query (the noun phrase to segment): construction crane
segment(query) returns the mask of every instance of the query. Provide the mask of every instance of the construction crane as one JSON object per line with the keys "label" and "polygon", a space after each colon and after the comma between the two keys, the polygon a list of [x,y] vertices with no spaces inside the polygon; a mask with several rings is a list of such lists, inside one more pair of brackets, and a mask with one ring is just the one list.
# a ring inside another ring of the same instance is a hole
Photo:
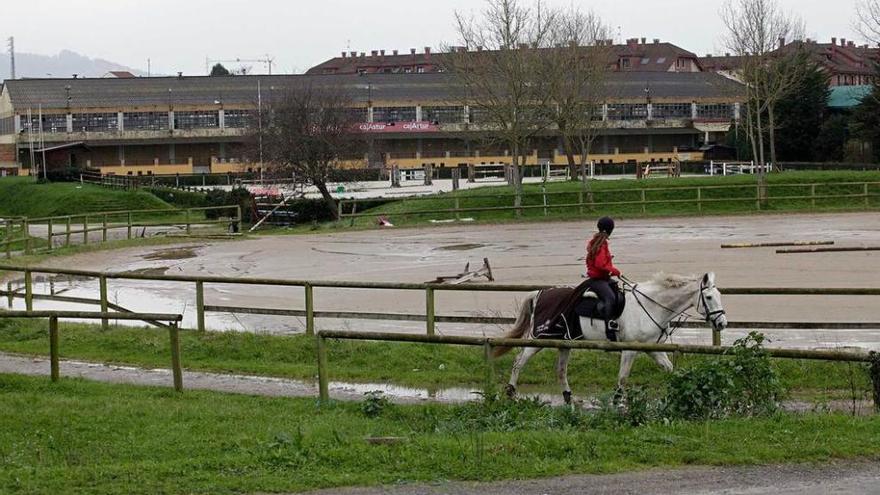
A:
{"label": "construction crane", "polygon": [[[272,67],[275,59],[267,54],[263,59],[242,59],[238,58],[230,60],[215,60],[206,57],[206,74],[209,75],[213,66],[218,63],[223,64],[232,64],[255,63],[262,63],[267,67],[269,76],[272,74]],[[242,67],[242,72],[245,74],[251,69]]]}

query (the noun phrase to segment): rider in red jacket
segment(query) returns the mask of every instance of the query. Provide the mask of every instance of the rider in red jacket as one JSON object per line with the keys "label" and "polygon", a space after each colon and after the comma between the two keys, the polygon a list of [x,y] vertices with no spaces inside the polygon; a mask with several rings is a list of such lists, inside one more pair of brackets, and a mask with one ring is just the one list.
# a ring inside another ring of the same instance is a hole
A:
{"label": "rider in red jacket", "polygon": [[590,289],[597,294],[602,302],[600,314],[605,321],[606,335],[610,341],[617,341],[618,324],[613,318],[619,291],[618,285],[610,277],[618,277],[622,274],[614,265],[608,244],[608,240],[615,227],[613,219],[604,216],[598,223],[598,231],[588,243],[587,248],[586,263]]}

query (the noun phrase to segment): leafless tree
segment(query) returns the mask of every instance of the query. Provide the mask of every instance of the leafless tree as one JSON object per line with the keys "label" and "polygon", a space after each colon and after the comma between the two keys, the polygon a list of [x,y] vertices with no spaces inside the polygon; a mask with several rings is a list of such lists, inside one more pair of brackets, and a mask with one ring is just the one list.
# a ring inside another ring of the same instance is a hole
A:
{"label": "leafless tree", "polygon": [[449,53],[444,57],[445,69],[453,75],[464,92],[463,98],[480,126],[484,127],[488,135],[505,144],[511,152],[516,194],[515,206],[521,206],[523,169],[531,142],[535,135],[548,127],[550,121],[546,112],[549,96],[542,73],[542,49],[546,48],[551,38],[550,29],[557,15],[538,2],[531,6],[525,6],[518,0],[486,0],[486,6],[480,17],[469,17],[456,12],[457,45],[445,47]]}
{"label": "leafless tree", "polygon": [[860,0],[857,4],[857,29],[864,38],[880,46],[880,0]]}
{"label": "leafless tree", "polygon": [[[550,106],[550,114],[556,126],[572,176],[576,176],[576,168],[587,164],[593,143],[604,123],[602,119],[602,104],[608,95],[607,81],[610,70],[609,66],[613,48],[606,41],[609,37],[609,29],[594,12],[584,12],[574,7],[557,15],[551,30],[553,48],[547,50],[544,71]],[[579,163],[575,159],[575,155],[579,155]]]}
{"label": "leafless tree", "polygon": [[321,194],[328,209],[335,218],[337,214],[336,203],[327,186],[331,174],[345,158],[363,154],[365,143],[357,129],[358,120],[352,110],[354,106],[348,94],[342,87],[305,85],[288,87],[280,89],[280,95],[265,103],[262,108],[260,125],[252,126],[255,130],[253,141],[261,139],[264,158],[272,168],[288,175],[292,172],[297,179],[315,186]]}
{"label": "leafless tree", "polygon": [[727,28],[725,43],[729,49],[741,57],[742,63],[740,78],[746,86],[747,127],[755,158],[762,167],[767,163],[766,157],[765,134],[769,139],[771,162],[776,162],[775,135],[775,117],[774,110],[777,103],[792,87],[803,74],[805,64],[794,63],[800,55],[796,50],[785,50],[780,47],[788,40],[801,39],[805,28],[801,20],[781,10],[776,0],[728,0],[722,9],[721,16]]}

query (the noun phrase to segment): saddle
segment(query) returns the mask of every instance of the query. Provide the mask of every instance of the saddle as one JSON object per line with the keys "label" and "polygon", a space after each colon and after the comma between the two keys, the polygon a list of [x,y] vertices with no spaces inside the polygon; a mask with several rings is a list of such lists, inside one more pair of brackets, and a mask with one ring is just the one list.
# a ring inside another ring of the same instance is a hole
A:
{"label": "saddle", "polygon": [[[581,299],[574,308],[575,314],[580,317],[586,318],[603,320],[602,315],[605,303],[601,301],[598,295],[592,291],[586,291],[583,295]],[[625,295],[621,292],[615,290],[616,298],[613,310],[611,313],[613,320],[619,319],[625,309],[626,303]]]}

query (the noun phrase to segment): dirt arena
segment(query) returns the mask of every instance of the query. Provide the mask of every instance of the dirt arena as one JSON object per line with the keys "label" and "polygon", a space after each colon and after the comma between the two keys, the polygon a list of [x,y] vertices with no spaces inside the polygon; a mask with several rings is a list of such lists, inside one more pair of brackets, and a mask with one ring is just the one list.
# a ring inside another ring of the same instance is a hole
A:
{"label": "dirt arena", "polygon": [[[262,237],[244,241],[190,244],[181,248],[138,248],[82,255],[46,262],[47,266],[116,271],[149,270],[156,273],[326,280],[421,282],[460,272],[468,261],[477,266],[488,257],[498,284],[576,284],[582,280],[584,241],[593,231],[593,221],[482,226],[469,225],[419,229],[392,229],[334,234]],[[880,245],[880,216],[875,213],[820,214],[620,220],[612,242],[616,263],[631,280],[644,280],[661,271],[684,274],[716,273],[719,287],[880,287],[880,252],[801,254],[776,254],[774,249],[719,249],[722,243],[834,240],[838,246]],[[731,321],[880,321],[878,297],[728,296],[723,300]],[[111,280],[110,299],[132,310],[184,312],[190,326],[194,321],[194,287],[184,284]],[[423,292],[316,289],[316,310],[332,310],[415,313],[424,311]],[[206,286],[207,305],[302,309],[302,289],[219,285]],[[438,315],[514,315],[517,294],[456,292],[437,294]],[[816,347],[856,345],[880,349],[880,331],[786,331],[768,332],[779,346]],[[301,332],[305,323],[300,319],[262,316],[210,314],[207,323],[213,330],[265,331],[275,333]],[[318,320],[318,328],[424,332],[424,324],[400,322]],[[70,295],[96,297],[97,289],[95,281],[58,281],[54,285]],[[438,324],[438,332],[449,334],[498,334],[502,327]],[[708,342],[708,330],[681,330],[675,342]],[[725,334],[725,343],[743,334],[731,330]],[[48,284],[40,283],[37,290],[48,291]]]}

